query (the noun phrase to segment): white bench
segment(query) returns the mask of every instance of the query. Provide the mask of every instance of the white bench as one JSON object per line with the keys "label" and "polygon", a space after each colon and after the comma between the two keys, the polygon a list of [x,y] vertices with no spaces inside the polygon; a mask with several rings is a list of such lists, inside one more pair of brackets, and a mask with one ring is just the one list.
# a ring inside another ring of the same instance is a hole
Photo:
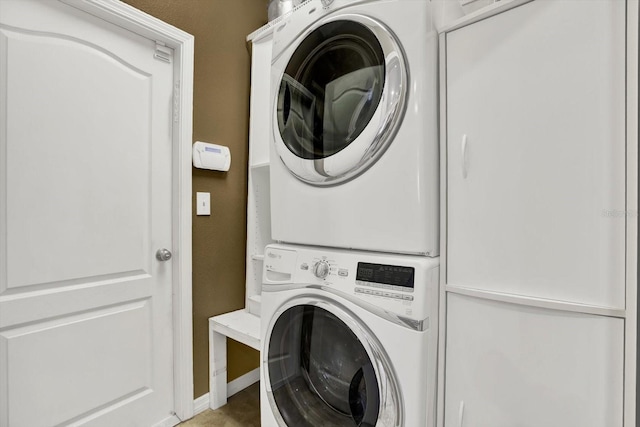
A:
{"label": "white bench", "polygon": [[242,309],[209,318],[209,343],[210,379],[209,408],[216,409],[226,404],[229,393],[227,381],[227,337],[260,351],[260,318],[245,309]]}

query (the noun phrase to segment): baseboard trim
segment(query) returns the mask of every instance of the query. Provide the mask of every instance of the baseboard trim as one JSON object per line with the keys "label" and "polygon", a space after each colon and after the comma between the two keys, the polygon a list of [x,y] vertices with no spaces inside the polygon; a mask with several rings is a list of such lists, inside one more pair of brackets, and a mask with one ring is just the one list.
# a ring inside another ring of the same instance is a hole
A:
{"label": "baseboard trim", "polygon": [[152,426],[155,427],[173,427],[181,423],[181,420],[175,415],[170,415],[170,416],[156,424]]}
{"label": "baseboard trim", "polygon": [[194,400],[194,416],[197,415],[202,412],[209,408],[209,393],[207,393],[203,395]]}
{"label": "baseboard trim", "polygon": [[[260,372],[259,368],[257,368],[239,377],[232,381],[227,383],[227,397],[233,396],[239,392],[259,381],[260,377]],[[194,400],[194,416],[204,411],[209,408],[209,393],[207,393]]]}
{"label": "baseboard trim", "polygon": [[260,372],[259,368],[257,368],[239,377],[232,381],[227,384],[227,396],[229,397],[241,391],[255,383],[259,381],[260,377]]}

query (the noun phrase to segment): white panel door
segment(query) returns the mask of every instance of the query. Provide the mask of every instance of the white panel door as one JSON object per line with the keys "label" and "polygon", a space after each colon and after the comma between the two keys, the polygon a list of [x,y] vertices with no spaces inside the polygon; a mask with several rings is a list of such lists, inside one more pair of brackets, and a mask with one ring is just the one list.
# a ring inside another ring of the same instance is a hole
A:
{"label": "white panel door", "polygon": [[622,427],[623,401],[623,379],[624,323],[623,319],[522,306],[480,299],[449,293],[447,307],[445,410],[445,427]]}
{"label": "white panel door", "polygon": [[448,225],[447,230],[447,283],[483,290],[623,309],[625,300],[625,1],[597,0],[582,1],[566,0],[551,1],[537,0],[448,33],[446,39]]}
{"label": "white panel door", "polygon": [[0,0],[0,426],[25,427],[64,425],[127,426],[149,426],[171,417],[173,400],[172,305],[172,261],[162,262],[154,257],[158,248],[172,249],[172,124],[171,119],[173,64],[154,58],[156,43],[54,0]]}

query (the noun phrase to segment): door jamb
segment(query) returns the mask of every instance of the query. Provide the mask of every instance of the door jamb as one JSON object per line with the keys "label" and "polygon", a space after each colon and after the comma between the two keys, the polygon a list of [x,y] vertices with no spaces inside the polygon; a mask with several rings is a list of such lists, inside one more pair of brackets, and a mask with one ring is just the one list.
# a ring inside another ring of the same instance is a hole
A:
{"label": "door jamb", "polygon": [[173,276],[172,280],[173,294],[173,305],[174,399],[174,410],[177,417],[183,421],[194,416],[192,304],[192,152],[193,80],[194,48],[194,36],[120,1],[104,0],[58,0],[64,3],[147,38],[161,43],[174,50],[174,117],[172,183],[173,196],[172,204]]}

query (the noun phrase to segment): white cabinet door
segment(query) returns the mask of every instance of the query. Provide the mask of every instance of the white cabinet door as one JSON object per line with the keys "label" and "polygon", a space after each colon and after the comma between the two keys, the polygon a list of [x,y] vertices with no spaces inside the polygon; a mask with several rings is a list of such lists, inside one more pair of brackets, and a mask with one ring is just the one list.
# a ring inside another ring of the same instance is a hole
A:
{"label": "white cabinet door", "polygon": [[625,235],[625,2],[606,0],[558,0],[531,2],[449,33],[446,38],[447,166],[448,192],[447,283],[490,291],[624,309]]}
{"label": "white cabinet door", "polygon": [[449,293],[447,311],[445,427],[621,427],[623,410],[623,355],[624,323],[622,319],[542,309],[498,302]]}
{"label": "white cabinet door", "polygon": [[55,0],[0,0],[0,427],[71,425],[114,426],[149,426],[172,418],[173,402],[172,303],[172,263],[158,261],[154,255],[159,248],[172,249],[172,124],[173,64],[153,58],[157,43]]}

